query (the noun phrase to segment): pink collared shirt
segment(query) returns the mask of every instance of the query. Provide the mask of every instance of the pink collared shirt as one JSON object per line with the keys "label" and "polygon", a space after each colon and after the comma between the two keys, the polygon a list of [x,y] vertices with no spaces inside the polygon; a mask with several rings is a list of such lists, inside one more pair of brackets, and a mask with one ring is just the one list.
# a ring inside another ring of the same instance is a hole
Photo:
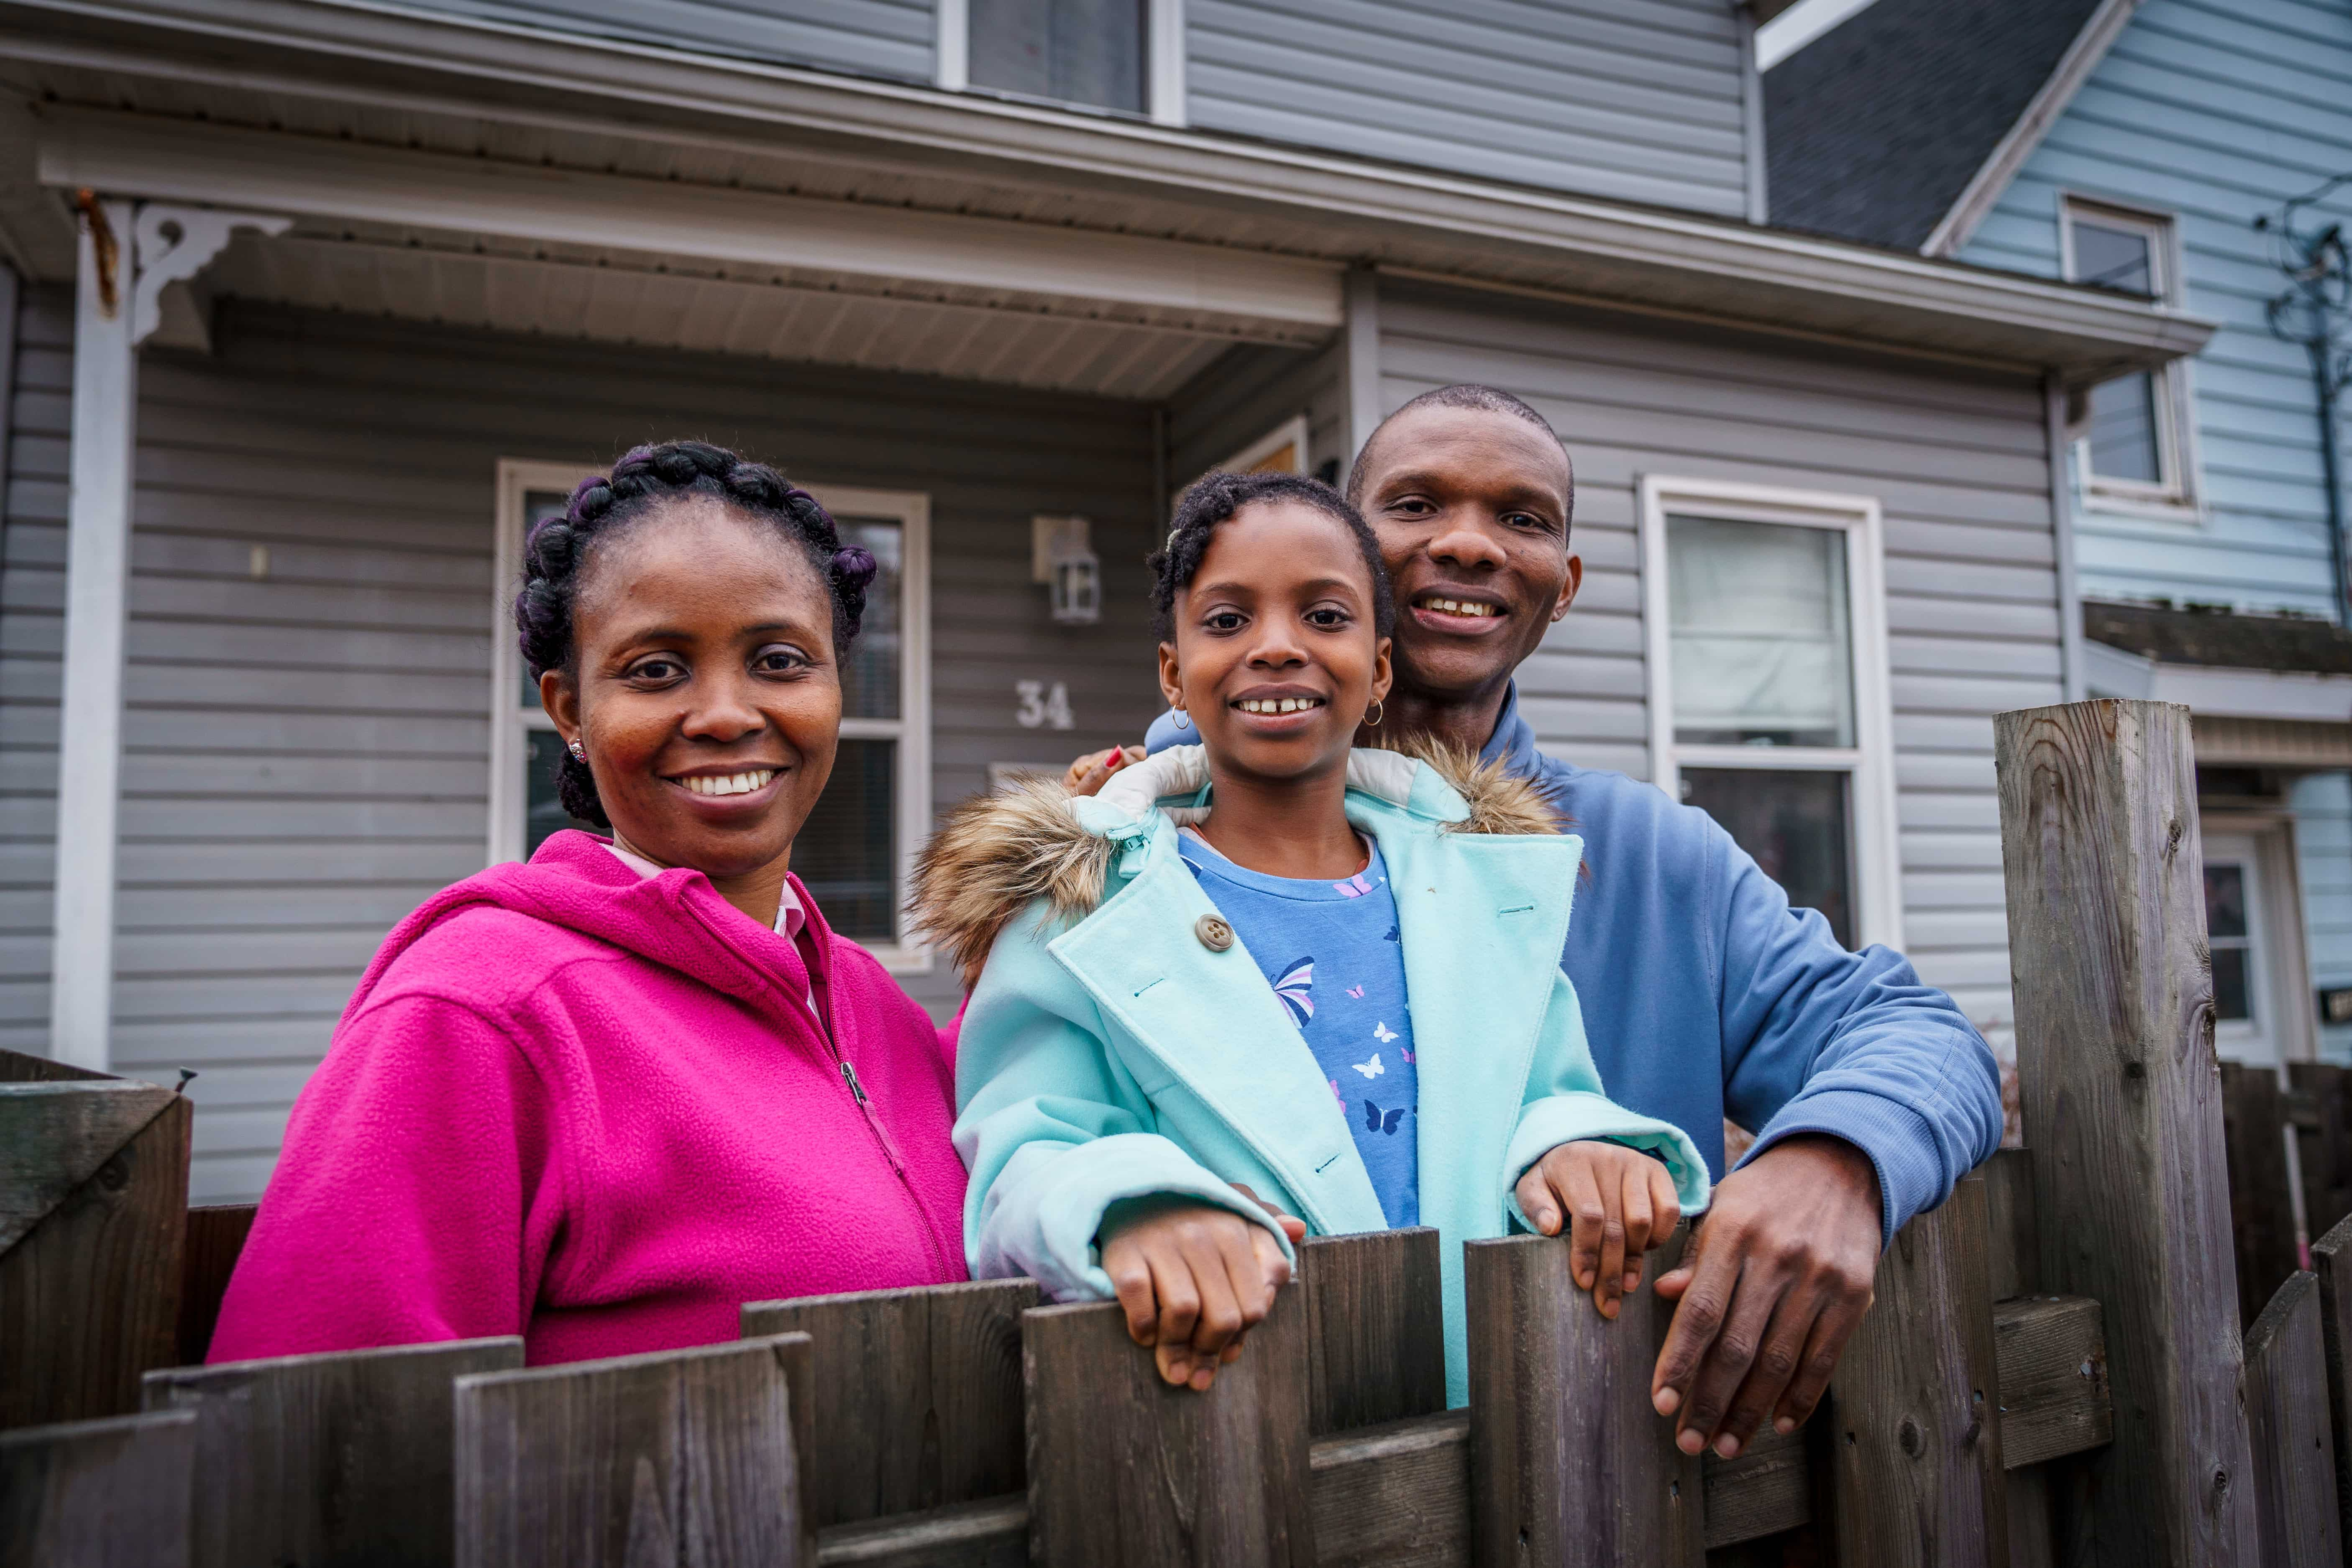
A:
{"label": "pink collared shirt", "polygon": [[[773,929],[797,944],[807,923],[807,915],[789,880],[780,888],[781,900]],[[624,847],[615,841],[606,846],[618,859],[643,879],[649,879],[658,876],[666,868]],[[811,992],[801,998],[821,1030],[830,1034]]]}

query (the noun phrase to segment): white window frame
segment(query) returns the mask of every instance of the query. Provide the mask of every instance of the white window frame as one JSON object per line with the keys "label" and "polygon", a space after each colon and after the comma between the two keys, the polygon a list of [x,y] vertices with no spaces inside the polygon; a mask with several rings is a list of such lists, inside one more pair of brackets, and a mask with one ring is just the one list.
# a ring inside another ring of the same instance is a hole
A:
{"label": "white window frame", "polygon": [[[1144,27],[1146,116],[1154,123],[1180,129],[1187,125],[1187,103],[1185,0],[1149,0]],[[935,85],[945,91],[971,90],[969,0],[935,0]]]}
{"label": "white window frame", "polygon": [[[2087,435],[2076,440],[2076,465],[2085,494],[2096,500],[2100,509],[2174,521],[2195,521],[2199,516],[2197,474],[2198,458],[2189,374],[2186,362],[2174,362],[2149,372],[2161,479],[2155,484],[2099,475],[2093,468]],[[2062,277],[2077,281],[2074,234],[2077,220],[2141,234],[2148,242],[2154,299],[2167,306],[2180,305],[2182,268],[2179,226],[2172,214],[2125,205],[2066,191],[2058,196]]]}
{"label": "white window frame", "polygon": [[[917,851],[931,828],[931,774],[929,561],[930,511],[928,493],[808,483],[809,493],[835,516],[893,519],[902,525],[900,699],[898,719],[843,718],[840,733],[844,739],[896,741],[898,864],[892,907],[903,910]],[[511,618],[511,598],[520,577],[524,497],[538,490],[568,493],[594,469],[580,466],[504,458],[497,464],[496,574],[493,591],[488,857],[490,863],[522,859],[525,797],[520,765],[530,731],[555,729],[551,717],[518,704],[523,668]],[[864,944],[891,973],[927,973],[933,966],[932,953],[922,943],[904,939]]]}
{"label": "white window frame", "polygon": [[1286,420],[1257,439],[1202,472],[1196,479],[1211,472],[1244,472],[1288,444],[1296,456],[1292,471],[1302,476],[1311,472],[1308,449],[1310,421],[1303,412]]}
{"label": "white window frame", "polygon": [[[1854,935],[1858,943],[1902,948],[1904,938],[1881,507],[1876,498],[1701,479],[1643,476],[1639,483],[1644,636],[1651,777],[1670,798],[1680,802],[1681,771],[1685,766],[1843,772],[1849,775],[1849,857],[1855,904]],[[1667,538],[1668,514],[1810,527],[1838,531],[1844,536],[1856,745],[1849,748],[1686,744],[1675,735]]]}

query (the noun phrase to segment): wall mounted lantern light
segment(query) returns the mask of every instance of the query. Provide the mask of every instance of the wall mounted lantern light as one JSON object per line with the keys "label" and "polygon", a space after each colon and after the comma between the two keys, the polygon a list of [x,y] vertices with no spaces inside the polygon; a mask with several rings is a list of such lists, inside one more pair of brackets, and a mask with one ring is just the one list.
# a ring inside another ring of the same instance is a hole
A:
{"label": "wall mounted lantern light", "polygon": [[1033,581],[1047,585],[1052,620],[1062,625],[1092,625],[1100,620],[1100,561],[1090,546],[1090,521],[1085,516],[1033,515]]}

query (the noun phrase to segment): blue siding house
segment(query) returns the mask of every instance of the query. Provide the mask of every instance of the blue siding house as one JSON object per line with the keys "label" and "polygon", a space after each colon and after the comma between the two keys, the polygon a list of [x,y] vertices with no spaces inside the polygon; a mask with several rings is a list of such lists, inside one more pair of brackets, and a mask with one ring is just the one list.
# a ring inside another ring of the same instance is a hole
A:
{"label": "blue siding house", "polygon": [[[2064,491],[2075,615],[2086,639],[2078,691],[2181,700],[2196,712],[2221,1046],[2255,1062],[2352,1053],[2352,647],[2321,444],[2318,392],[2306,350],[2273,334],[2268,303],[2287,289],[2279,216],[2286,203],[2352,171],[2352,0],[1878,0],[1776,66],[1765,78],[1772,222],[1978,266],[2091,284],[2172,303],[2219,324],[2202,353],[2167,368],[2071,384]],[[2352,184],[2300,211],[2303,232],[2352,220]]]}

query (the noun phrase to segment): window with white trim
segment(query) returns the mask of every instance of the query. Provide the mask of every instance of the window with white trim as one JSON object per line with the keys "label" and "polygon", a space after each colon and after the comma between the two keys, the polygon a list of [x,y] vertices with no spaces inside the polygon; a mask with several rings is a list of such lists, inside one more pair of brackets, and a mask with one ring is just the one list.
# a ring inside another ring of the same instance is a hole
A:
{"label": "window with white trim", "polygon": [[937,0],[936,76],[938,86],[953,90],[978,89],[1028,99],[1144,115],[1165,125],[1185,124],[1183,0]]}
{"label": "window with white trim", "polygon": [[1800,906],[1819,910],[1845,946],[1902,942],[1879,505],[1872,499],[1650,477],[1640,487],[1653,779],[1673,797],[1708,811]]}
{"label": "window with white trim", "polygon": [[[793,866],[835,931],[861,941],[890,968],[906,973],[929,970],[929,953],[901,931],[912,854],[930,827],[928,573],[929,500],[925,494],[814,485],[807,488],[835,519],[845,542],[864,545],[879,564],[859,636],[844,670],[841,739],[829,784],[795,841]],[[560,742],[517,648],[509,604],[521,573],[522,544],[531,525],[561,511],[586,469],[509,459],[499,464],[488,856],[493,862],[525,858],[551,833],[578,824],[562,810],[552,784]]]}
{"label": "window with white trim", "polygon": [[[2090,490],[2106,500],[2176,510],[2191,503],[2191,437],[2189,429],[2187,386],[2180,369],[2133,372],[2095,384],[2078,396],[2075,411],[2082,473]],[[2061,208],[2062,261],[2066,279],[2150,300],[2178,302],[2177,229],[2171,217],[2067,197]]]}
{"label": "window with white trim", "polygon": [[1307,459],[1310,426],[1307,416],[1302,413],[1288,419],[1208,470],[1248,474],[1276,472],[1304,475],[1308,472]]}

